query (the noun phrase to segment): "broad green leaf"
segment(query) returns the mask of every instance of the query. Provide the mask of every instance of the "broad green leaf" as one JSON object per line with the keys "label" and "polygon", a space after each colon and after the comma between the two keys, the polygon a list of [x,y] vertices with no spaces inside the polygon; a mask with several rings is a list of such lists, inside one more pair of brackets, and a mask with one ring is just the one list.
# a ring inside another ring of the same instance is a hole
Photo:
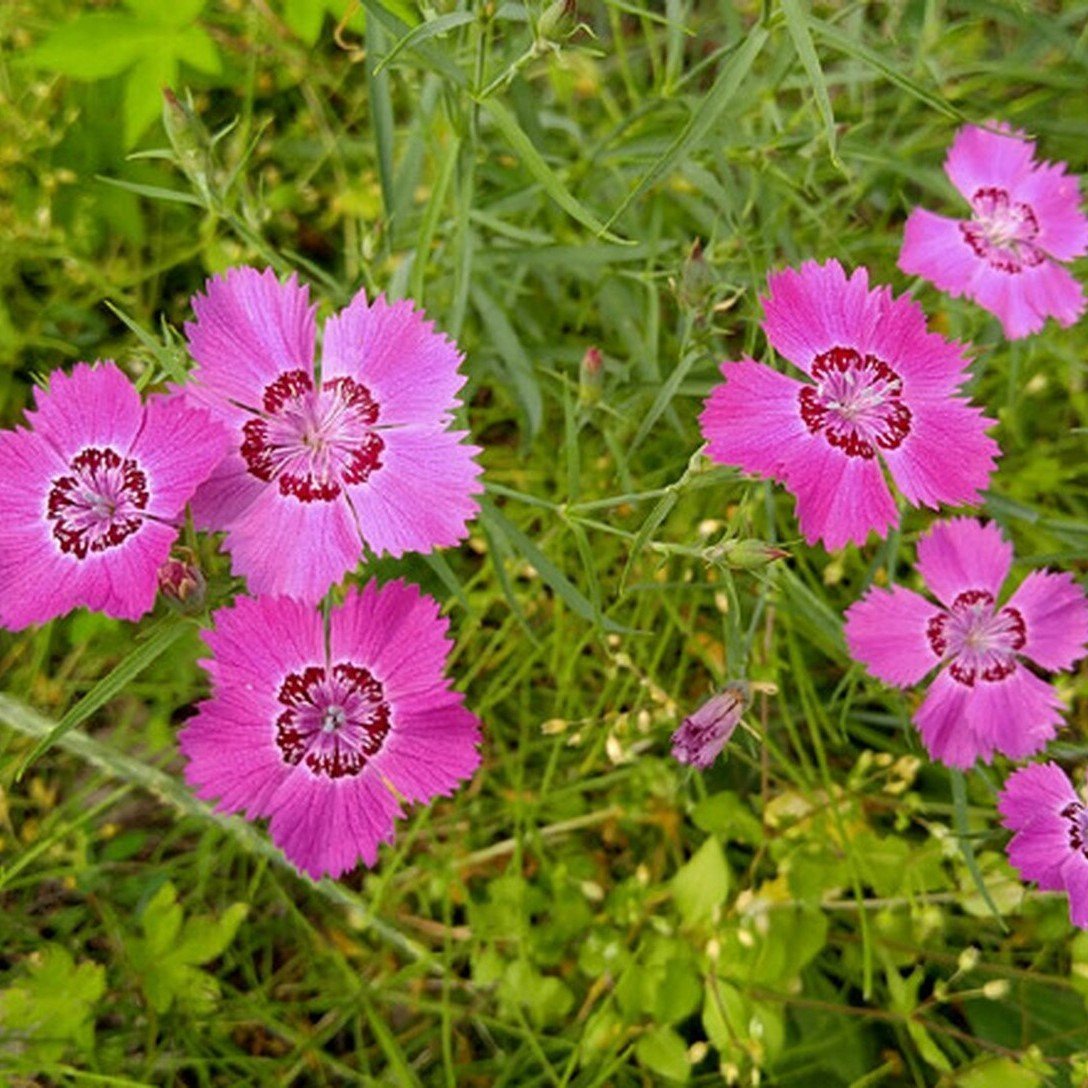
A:
{"label": "broad green leaf", "polygon": [[119,12],[85,13],[57,27],[40,42],[21,55],[19,63],[56,72],[73,78],[94,80],[120,74],[155,48],[162,36],[162,29]]}
{"label": "broad green leaf", "polygon": [[716,838],[708,837],[697,852],[678,870],[672,881],[672,890],[678,909],[685,924],[690,926],[709,918],[714,908],[724,902],[729,890],[730,875],[722,847]]}
{"label": "broad green leaf", "polygon": [[919,1053],[926,1062],[941,1072],[949,1072],[953,1069],[948,1058],[935,1042],[924,1026],[916,1020],[908,1020],[906,1025],[909,1034]]}
{"label": "broad green leaf", "polygon": [[714,834],[727,841],[735,841],[755,845],[762,841],[764,834],[763,826],[748,804],[734,792],[725,791],[707,796],[697,804],[692,814],[693,822],[703,831]]}
{"label": "broad green leaf", "polygon": [[206,74],[215,75],[222,71],[221,57],[213,39],[201,26],[191,25],[173,37],[174,51],[179,60]]}
{"label": "broad green leaf", "polygon": [[195,21],[205,8],[208,0],[124,0],[125,5],[144,22],[156,24],[169,28],[178,28],[186,26]]}
{"label": "broad green leaf", "polygon": [[703,1003],[702,1022],[708,1038],[726,1061],[745,1062],[750,1056],[750,1041],[757,1037],[766,1059],[772,1061],[782,1050],[785,1038],[785,1025],[781,1008],[765,1002],[751,1000],[727,981],[715,978],[707,982]]}
{"label": "broad green leaf", "polygon": [[968,1069],[958,1073],[955,1081],[957,1088],[1040,1088],[1044,1083],[1043,1077],[1022,1062],[1016,1062],[1004,1057],[993,1057],[985,1059]]}
{"label": "broad green leaf", "polygon": [[306,45],[314,45],[318,39],[325,19],[326,5],[319,0],[284,0],[283,17],[286,24]]}
{"label": "broad green leaf", "polygon": [[69,1045],[83,1052],[90,1052],[94,1041],[94,1007],[105,992],[105,968],[87,961],[76,967],[70,953],[60,945],[48,944],[26,962],[26,976],[0,993],[0,1037],[21,1036],[26,1039],[25,1046],[44,1063],[58,1060]]}
{"label": "broad green leaf", "polygon": [[133,146],[145,130],[161,115],[162,103],[162,88],[172,86],[176,83],[177,61],[172,53],[153,50],[134,65],[129,72],[125,81],[123,115],[125,147]]}
{"label": "broad green leaf", "polygon": [[689,1079],[691,1072],[691,1065],[687,1056],[687,1049],[683,1039],[672,1029],[666,1026],[662,1026],[641,1037],[636,1045],[635,1052],[640,1064],[652,1073],[674,1082],[683,1082]]}
{"label": "broad green leaf", "polygon": [[176,888],[167,881],[148,903],[140,917],[141,937],[132,937],[126,942],[129,960],[152,1007],[159,1013],[165,1012],[176,1002],[197,1013],[210,1011],[218,998],[219,986],[215,976],[199,968],[221,954],[233,939],[248,910],[245,904],[235,903],[218,918],[203,916],[183,920],[183,909],[177,901]]}

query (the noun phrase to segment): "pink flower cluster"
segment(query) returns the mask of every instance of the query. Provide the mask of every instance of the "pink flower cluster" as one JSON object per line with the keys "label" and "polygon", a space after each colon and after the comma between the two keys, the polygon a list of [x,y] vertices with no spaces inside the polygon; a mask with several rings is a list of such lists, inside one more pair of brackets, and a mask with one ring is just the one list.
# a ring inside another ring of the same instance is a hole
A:
{"label": "pink flower cluster", "polygon": [[443,675],[450,646],[436,603],[400,581],[351,591],[324,617],[317,604],[366,554],[429,551],[464,539],[481,490],[477,450],[454,424],[463,377],[459,350],[407,302],[368,301],[362,293],[326,323],[320,363],[316,359],[314,310],[304,286],[252,268],[237,268],[209,281],[186,332],[197,366],[185,387],[146,400],[111,361],[54,374],[21,429],[0,434],[0,482],[7,515],[0,527],[0,625],[16,630],[84,607],[134,621],[152,609],[158,589],[177,602],[203,596],[203,578],[170,554],[188,503],[198,529],[221,531],[234,568],[255,595],[214,612],[206,639],[213,693],[181,733],[188,781],[222,809],[269,819],[272,836],[295,866],[315,878],[373,862],[404,802],[429,800],[470,777],[478,764],[479,724]]}
{"label": "pink flower cluster", "polygon": [[[882,287],[872,288],[864,267],[848,275],[838,262],[809,263],[771,275],[763,304],[766,339],[799,373],[787,374],[750,358],[721,365],[724,382],[711,391],[700,420],[709,458],[782,483],[793,495],[803,538],[834,550],[897,527],[900,514],[887,478],[910,506],[977,505],[995,469],[1000,447],[986,433],[994,424],[965,395],[969,361],[964,347],[928,330],[921,306]],[[996,525],[962,517],[938,522],[918,543],[918,570],[932,597],[905,587],[873,588],[847,611],[845,633],[851,655],[882,681],[905,689],[933,677],[913,717],[931,757],[961,769],[1001,754],[1015,761],[1042,752],[1062,722],[1062,701],[1040,673],[1070,669],[1087,652],[1088,606],[1084,591],[1068,574],[1033,570],[1008,594],[1013,550]],[[972,209],[969,219],[949,219],[918,208],[907,219],[899,266],[955,296],[965,295],[998,317],[1008,338],[1038,331],[1049,316],[1068,326],[1084,313],[1085,294],[1062,263],[1088,252],[1088,220],[1079,208],[1080,188],[1064,165],[1037,161],[1034,145],[1019,133],[968,126],[957,133],[944,170]],[[1009,777],[1000,805],[1007,827],[1015,831],[1009,858],[1025,878],[1069,893],[1073,922],[1088,927],[1088,814],[1066,776],[1053,763],[1026,767]],[[677,757],[698,767],[710,766],[731,730],[713,701],[676,731]]]}

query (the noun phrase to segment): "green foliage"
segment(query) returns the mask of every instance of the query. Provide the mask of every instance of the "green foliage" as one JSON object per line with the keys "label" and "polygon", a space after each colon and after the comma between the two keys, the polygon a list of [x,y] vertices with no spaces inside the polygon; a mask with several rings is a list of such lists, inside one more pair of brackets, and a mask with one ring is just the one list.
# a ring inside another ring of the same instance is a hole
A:
{"label": "green foliage", "polygon": [[86,81],[124,74],[123,127],[125,145],[130,148],[160,114],[162,88],[176,86],[181,62],[212,76],[221,72],[220,56],[212,38],[198,22],[207,0],[125,0],[127,10],[83,13],[57,27],[20,58],[24,64]]}
{"label": "green foliage", "polygon": [[[0,411],[16,424],[37,377],[80,358],[113,357],[148,390],[183,378],[189,299],[209,274],[242,262],[299,272],[325,315],[360,290],[416,299],[466,354],[465,425],[481,448],[489,494],[467,543],[425,559],[379,560],[355,578],[409,576],[443,601],[457,643],[451,673],[484,723],[484,766],[468,788],[411,812],[373,870],[315,884],[294,878],[260,826],[214,812],[183,784],[175,733],[207,689],[196,619],[131,625],[84,613],[0,639],[1,1063],[31,1083],[540,1085],[589,1088],[734,1081],[800,1088],[1075,1085],[1084,1080],[1088,945],[1071,930],[1064,898],[1024,887],[1007,864],[993,801],[1006,764],[953,777],[928,763],[910,723],[918,694],[891,692],[849,662],[841,613],[870,583],[910,582],[915,542],[933,514],[907,509],[899,534],[830,556],[802,544],[788,495],[701,458],[697,415],[724,358],[775,359],[758,327],[768,271],[808,257],[835,257],[920,300],[937,329],[975,346],[970,388],[995,417],[1004,458],[985,506],[1017,544],[1017,578],[1039,564],[1080,571],[1088,559],[1086,325],[1007,344],[987,314],[896,271],[903,218],[917,204],[954,211],[940,164],[961,119],[1003,118],[1037,136],[1044,154],[1084,174],[1083,10],[1063,2],[1040,14],[1018,3],[835,5],[604,0],[569,15],[544,3],[293,0],[241,3],[9,0],[0,13]],[[758,689],[744,723],[715,767],[700,774],[670,760],[669,733],[725,681],[742,677]],[[1054,756],[1073,767],[1088,754],[1084,675],[1058,681],[1070,714]],[[216,540],[197,544],[212,610],[240,589]],[[185,107],[160,128],[163,82]],[[600,355],[589,396],[580,369],[590,348]]]}
{"label": "green foliage", "polygon": [[163,884],[148,902],[139,917],[140,935],[130,935],[125,942],[126,955],[151,1007],[158,1013],[164,1013],[177,1003],[194,1014],[207,1014],[214,1008],[219,994],[219,984],[215,976],[199,968],[221,956],[234,937],[249,909],[245,903],[233,903],[217,919],[210,916],[185,916],[173,884],[168,882]]}
{"label": "green foliage", "polygon": [[105,970],[100,964],[83,961],[77,966],[68,950],[59,944],[44,944],[23,967],[14,984],[0,991],[0,1037],[8,1053],[18,1053],[26,1064],[53,1062],[71,1049],[86,1056],[93,1049],[95,1033],[94,1020],[96,1006],[106,991]]}

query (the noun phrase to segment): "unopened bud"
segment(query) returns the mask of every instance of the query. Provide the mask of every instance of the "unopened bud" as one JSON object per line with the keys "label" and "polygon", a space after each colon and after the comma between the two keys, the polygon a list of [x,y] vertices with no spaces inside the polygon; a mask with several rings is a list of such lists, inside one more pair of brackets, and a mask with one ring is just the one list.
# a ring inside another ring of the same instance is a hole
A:
{"label": "unopened bud", "polygon": [[713,272],[705,259],[701,242],[697,238],[693,243],[681,267],[680,275],[675,287],[678,301],[686,309],[700,309],[707,300],[713,285]]}
{"label": "unopened bud", "polygon": [[163,597],[174,607],[186,612],[199,610],[203,605],[206,587],[206,582],[191,553],[186,549],[179,549],[187,554],[183,557],[170,557],[158,568],[157,577],[159,590]]}
{"label": "unopened bud", "polygon": [[164,104],[162,116],[164,128],[175,154],[178,166],[198,191],[206,203],[211,203],[209,180],[212,171],[211,142],[210,136],[197,115],[190,105],[180,100],[170,88],[163,87]]}
{"label": "unopened bud", "polygon": [[726,684],[722,691],[710,699],[693,714],[686,718],[672,736],[672,755],[680,762],[704,769],[711,766],[733,734],[750,699],[749,686],[741,680]]}
{"label": "unopened bud", "polygon": [[759,570],[777,560],[788,558],[790,553],[780,548],[762,541],[752,539],[744,540],[733,539],[724,541],[708,550],[707,556],[710,560],[722,563],[729,568],[740,570]]}
{"label": "unopened bud", "polygon": [[590,407],[598,403],[602,394],[604,374],[603,357],[599,349],[595,346],[591,346],[586,351],[580,364],[579,379],[579,403],[585,407]]}
{"label": "unopened bud", "polygon": [[982,991],[985,998],[992,1000],[999,1000],[1005,998],[1008,994],[1010,990],[1010,985],[1007,979],[993,979],[984,984]]}
{"label": "unopened bud", "polygon": [[554,0],[542,13],[537,24],[537,35],[539,40],[556,42],[564,40],[572,33],[576,26],[577,6],[575,0]]}

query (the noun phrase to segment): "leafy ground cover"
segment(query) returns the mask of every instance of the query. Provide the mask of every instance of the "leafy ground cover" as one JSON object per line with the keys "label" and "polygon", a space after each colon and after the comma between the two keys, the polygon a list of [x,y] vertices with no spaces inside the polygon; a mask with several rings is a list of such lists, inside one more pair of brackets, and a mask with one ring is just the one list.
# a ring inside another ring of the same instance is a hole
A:
{"label": "leafy ground cover", "polygon": [[[993,317],[896,271],[903,221],[914,205],[953,206],[941,161],[959,124],[999,117],[1034,134],[1046,156],[1085,170],[1086,6],[1001,3],[829,5],[686,2],[564,5],[323,0],[49,4],[11,0],[0,12],[0,417],[17,423],[36,379],[78,359],[114,358],[144,386],[181,376],[189,364],[178,333],[206,276],[242,262],[299,272],[330,313],[360,288],[418,300],[467,353],[467,421],[482,451],[488,498],[465,546],[425,559],[373,561],[356,579],[404,574],[444,601],[457,641],[451,671],[484,725],[484,763],[467,789],[414,813],[374,869],[316,885],[295,875],[257,827],[211,814],[183,785],[174,734],[205,691],[196,619],[160,612],[137,626],[82,612],[19,635],[0,633],[0,1068],[12,1084],[332,1084],[580,1086],[740,1082],[791,1085],[1079,1085],[1088,1077],[1088,939],[1070,927],[1065,897],[1025,888],[1007,863],[994,803],[1007,763],[959,774],[930,761],[909,721],[918,697],[884,688],[848,657],[840,617],[869,583],[909,579],[915,542],[931,515],[905,508],[901,532],[829,555],[800,541],[789,495],[701,458],[697,415],[724,358],[768,357],[758,302],[769,271],[811,257],[870,267],[874,281],[912,290],[939,331],[973,345],[972,396],[996,417],[1003,458],[984,507],[1016,543],[1017,573],[1042,564],[1080,572],[1088,551],[1084,324],[1008,343]],[[756,700],[722,760],[702,774],[669,757],[670,731],[727,679],[750,682]],[[1070,712],[1052,755],[1073,766],[1088,750],[1084,676],[1057,681]],[[232,591],[228,560],[207,542],[200,553],[212,608]],[[67,732],[21,774],[37,743],[60,721]],[[164,83],[179,99],[160,121]]]}

